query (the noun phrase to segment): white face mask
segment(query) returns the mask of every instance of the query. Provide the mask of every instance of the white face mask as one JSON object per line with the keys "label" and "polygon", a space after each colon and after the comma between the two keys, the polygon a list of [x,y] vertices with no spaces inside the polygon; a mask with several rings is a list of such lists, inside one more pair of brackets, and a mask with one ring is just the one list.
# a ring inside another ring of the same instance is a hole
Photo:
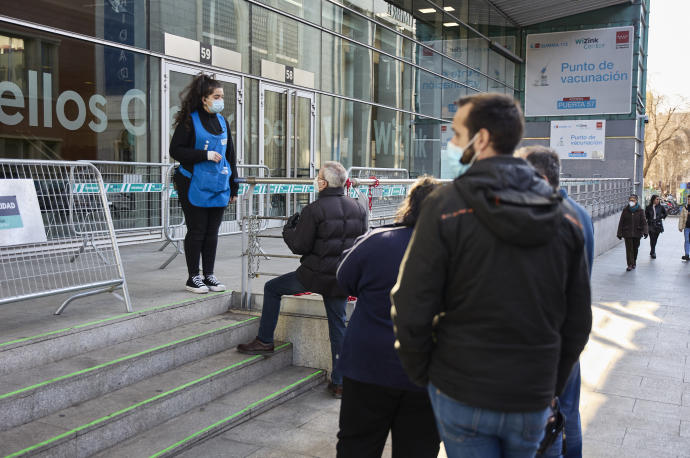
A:
{"label": "white face mask", "polygon": [[636,206],[636,202],[630,201],[629,200],[629,205],[631,208]]}
{"label": "white face mask", "polygon": [[465,147],[460,147],[456,145],[450,140],[448,141],[447,148],[447,153],[451,159],[452,164],[451,172],[454,177],[458,177],[466,173],[473,164],[478,155],[476,150],[467,164],[463,164],[460,162],[465,152],[474,142],[478,134],[475,134]]}

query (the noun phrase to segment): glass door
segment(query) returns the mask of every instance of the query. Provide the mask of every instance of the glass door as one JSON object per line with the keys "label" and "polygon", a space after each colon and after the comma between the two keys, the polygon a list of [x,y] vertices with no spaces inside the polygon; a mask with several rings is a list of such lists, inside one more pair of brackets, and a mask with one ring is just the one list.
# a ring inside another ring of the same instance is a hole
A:
{"label": "glass door", "polygon": [[[280,86],[260,83],[259,151],[259,162],[269,167],[272,177],[314,177],[314,144],[315,98],[313,93],[300,91]],[[310,202],[311,194],[277,194],[271,196],[269,208],[264,213],[273,216],[288,216],[297,211]]]}
{"label": "glass door", "polygon": [[[180,96],[183,91],[200,72],[205,70],[201,68],[166,62],[164,68],[162,86],[163,90],[162,105],[162,138],[165,139],[161,153],[161,162],[172,162],[169,153],[169,143],[174,131],[173,127],[175,116],[179,111],[181,103]],[[222,114],[228,122],[232,139],[236,152],[238,164],[242,163],[243,156],[242,123],[242,105],[243,83],[241,77],[220,73],[211,73],[211,76],[221,82],[224,92],[225,106]],[[220,229],[221,233],[235,232],[239,231],[238,218],[239,206],[235,204],[230,204],[226,212]],[[171,205],[171,222],[181,221],[181,210],[178,205]]]}

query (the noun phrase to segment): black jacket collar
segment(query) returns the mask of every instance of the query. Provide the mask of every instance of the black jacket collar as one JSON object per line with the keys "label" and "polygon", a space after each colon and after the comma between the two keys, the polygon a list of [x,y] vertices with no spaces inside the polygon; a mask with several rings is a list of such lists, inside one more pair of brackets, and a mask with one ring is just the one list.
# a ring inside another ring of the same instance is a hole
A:
{"label": "black jacket collar", "polygon": [[323,197],[334,196],[340,196],[344,195],[344,187],[328,187],[321,191],[319,192],[318,196],[319,198]]}

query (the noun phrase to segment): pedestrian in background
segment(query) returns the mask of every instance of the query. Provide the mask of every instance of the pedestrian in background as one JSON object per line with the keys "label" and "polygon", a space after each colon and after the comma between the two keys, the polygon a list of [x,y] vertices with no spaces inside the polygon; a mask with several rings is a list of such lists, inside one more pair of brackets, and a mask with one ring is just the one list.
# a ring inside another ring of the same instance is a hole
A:
{"label": "pedestrian in background", "polygon": [[690,261],[690,200],[682,209],[680,214],[678,226],[679,230],[684,234],[684,256],[681,258],[686,261]]}
{"label": "pedestrian in background", "polygon": [[[533,166],[576,212],[583,230],[588,271],[591,279],[592,266],[594,255],[594,231],[592,218],[587,210],[568,196],[566,190],[560,187],[560,159],[557,153],[552,149],[544,146],[536,145],[521,148],[515,155],[524,158]],[[573,367],[563,390],[559,395],[560,410],[565,417],[566,453],[562,454],[563,447],[561,434],[542,456],[551,457],[582,458],[582,438],[581,419],[579,409],[580,401],[581,379],[580,364],[578,360]]]}
{"label": "pedestrian in background", "polygon": [[625,239],[626,256],[627,266],[626,270],[630,271],[636,268],[636,261],[641,237],[648,238],[648,225],[645,217],[645,213],[641,208],[638,202],[638,196],[635,194],[631,194],[628,201],[628,205],[624,208],[621,214],[618,227],[617,236],[619,240]]}
{"label": "pedestrian in background", "polygon": [[[184,248],[189,277],[184,288],[194,293],[205,293],[209,291],[225,291],[226,287],[214,276],[214,268],[218,238],[218,232],[226,206],[237,199],[239,185],[235,180],[237,176],[235,152],[228,122],[221,113],[224,108],[224,92],[220,82],[204,74],[198,74],[181,94],[182,101],[180,110],[175,117],[175,130],[170,143],[169,151],[172,158],[180,162],[173,177],[178,194],[178,198],[184,214],[187,231],[184,242]],[[201,256],[203,277],[199,271],[199,260]]]}
{"label": "pedestrian in background", "polygon": [[463,150],[462,163],[470,168],[451,184],[438,188],[426,198],[391,295],[393,306],[391,310],[397,340],[395,345],[403,366],[412,381],[427,388],[448,457],[493,457],[534,458],[544,433],[554,396],[562,391],[574,365],[586,343],[591,329],[591,298],[582,230],[576,215],[562,204],[562,199],[528,163],[512,156],[525,128],[519,105],[509,96],[487,93],[460,98],[452,124],[454,145]]}
{"label": "pedestrian in background", "polygon": [[405,373],[394,348],[394,335],[390,312],[390,291],[396,282],[398,270],[426,196],[439,186],[439,182],[431,177],[421,177],[412,185],[406,198],[398,211],[395,224],[378,228],[359,238],[351,249],[343,253],[337,273],[338,282],[347,294],[358,297],[357,303],[347,328],[338,365],[343,375],[343,396],[340,411],[337,457],[381,457],[389,432],[392,436],[392,457],[437,457],[440,442],[430,401],[426,390],[413,384]]}
{"label": "pedestrian in background", "polygon": [[646,208],[645,213],[648,225],[648,230],[650,242],[650,256],[652,259],[656,259],[655,249],[659,235],[664,232],[663,221],[667,215],[666,209],[661,205],[659,197],[656,195],[652,195],[649,204]]}

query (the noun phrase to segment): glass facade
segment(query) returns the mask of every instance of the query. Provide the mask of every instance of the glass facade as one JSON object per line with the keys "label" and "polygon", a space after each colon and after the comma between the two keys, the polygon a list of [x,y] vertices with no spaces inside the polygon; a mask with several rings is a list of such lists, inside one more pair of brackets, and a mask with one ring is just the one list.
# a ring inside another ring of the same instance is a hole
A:
{"label": "glass facade", "polygon": [[[520,97],[516,92],[517,64],[490,49],[491,40],[518,54],[520,30],[484,0],[423,1],[343,0],[106,0],[102,2],[27,0],[0,3],[0,156],[18,158],[111,160],[116,161],[168,161],[169,119],[174,113],[182,86],[195,72],[205,71],[238,79],[225,96],[237,101],[227,115],[233,126],[238,151],[244,164],[267,164],[273,175],[308,176],[325,160],[337,160],[349,166],[406,168],[413,175],[424,173],[439,175],[441,150],[450,136],[449,124],[457,97],[478,92],[500,92]],[[178,64],[190,68],[184,75],[171,68]]]}

